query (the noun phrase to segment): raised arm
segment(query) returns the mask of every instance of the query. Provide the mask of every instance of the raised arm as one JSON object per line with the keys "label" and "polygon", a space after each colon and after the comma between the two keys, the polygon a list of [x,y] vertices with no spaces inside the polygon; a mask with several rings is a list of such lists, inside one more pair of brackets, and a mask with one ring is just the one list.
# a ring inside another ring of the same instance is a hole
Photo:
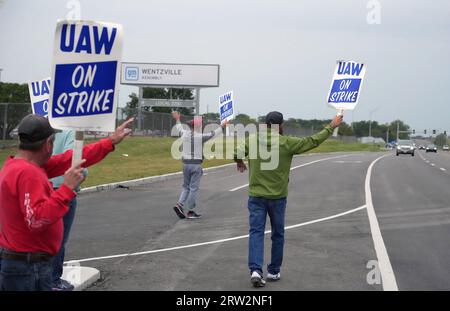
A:
{"label": "raised arm", "polygon": [[[177,111],[173,111],[172,114],[172,116],[176,122],[175,128],[176,126],[177,134],[180,135],[181,133],[181,136],[185,135],[188,131],[184,129],[180,121],[181,117],[180,113]],[[172,135],[174,135],[173,133]]]}
{"label": "raised arm", "polygon": [[299,154],[308,151],[317,147],[327,139],[333,132],[333,130],[341,124],[343,116],[341,115],[336,115],[330,124],[325,127],[322,131],[311,136],[302,138],[290,137],[287,141],[289,151],[293,154]]}
{"label": "raised arm", "polygon": [[215,130],[207,133],[203,133],[202,135],[202,139],[204,143],[205,142],[218,135],[222,134],[222,129],[227,127],[228,126],[230,122],[227,120],[226,120]]}
{"label": "raised arm", "polygon": [[[83,151],[82,158],[86,160],[82,166],[84,167],[88,167],[101,161],[106,155],[114,150],[114,146],[118,144],[127,136],[131,133],[131,129],[127,128],[135,119],[131,118],[116,129],[116,130],[111,136],[96,143],[94,143],[84,146]],[[60,176],[64,174],[71,166],[73,150],[69,150],[59,155],[52,156],[49,161],[45,164],[43,168],[46,172],[49,178]]]}

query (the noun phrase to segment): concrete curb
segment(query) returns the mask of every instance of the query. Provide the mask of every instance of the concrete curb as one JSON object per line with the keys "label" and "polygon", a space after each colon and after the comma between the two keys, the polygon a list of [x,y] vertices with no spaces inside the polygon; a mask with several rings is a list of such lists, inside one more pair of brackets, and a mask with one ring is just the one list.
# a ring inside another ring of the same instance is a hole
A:
{"label": "concrete curb", "polygon": [[[92,193],[103,191],[113,190],[124,187],[126,188],[130,187],[143,185],[147,185],[158,182],[174,179],[183,175],[182,171],[161,175],[147,177],[125,181],[118,182],[89,187],[81,189],[79,194],[83,194]],[[236,164],[234,163],[230,163],[222,165],[206,168],[203,170],[206,172],[218,170]]]}
{"label": "concrete curb", "polygon": [[74,291],[82,291],[89,287],[100,279],[100,271],[94,268],[77,266],[63,266],[63,273],[62,278],[70,283],[75,286]]}

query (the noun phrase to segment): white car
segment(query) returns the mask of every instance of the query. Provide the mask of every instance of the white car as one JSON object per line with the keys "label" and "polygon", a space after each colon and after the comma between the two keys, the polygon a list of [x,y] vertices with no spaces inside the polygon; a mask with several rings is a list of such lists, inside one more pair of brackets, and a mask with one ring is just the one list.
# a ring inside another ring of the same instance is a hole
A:
{"label": "white car", "polygon": [[396,155],[399,156],[399,154],[411,154],[411,156],[414,156],[414,151],[415,149],[412,141],[410,140],[398,140],[396,150]]}
{"label": "white car", "polygon": [[444,145],[443,147],[443,151],[449,151],[450,149],[449,145]]}

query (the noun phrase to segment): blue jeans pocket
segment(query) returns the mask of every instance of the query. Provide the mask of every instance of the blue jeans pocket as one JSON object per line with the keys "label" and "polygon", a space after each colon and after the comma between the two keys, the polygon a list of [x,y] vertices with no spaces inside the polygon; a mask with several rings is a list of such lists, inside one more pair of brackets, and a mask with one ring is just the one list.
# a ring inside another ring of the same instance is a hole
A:
{"label": "blue jeans pocket", "polygon": [[25,262],[18,261],[4,260],[3,258],[2,262],[0,274],[0,289],[3,291],[27,291],[34,290],[35,286],[33,279],[32,265]]}

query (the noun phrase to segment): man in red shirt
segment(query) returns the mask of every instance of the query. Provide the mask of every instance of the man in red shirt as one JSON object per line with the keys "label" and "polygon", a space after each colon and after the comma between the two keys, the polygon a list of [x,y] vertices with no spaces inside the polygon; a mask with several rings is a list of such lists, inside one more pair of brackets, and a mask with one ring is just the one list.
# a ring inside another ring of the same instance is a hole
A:
{"label": "man in red shirt", "polygon": [[[36,115],[27,115],[18,126],[19,142],[18,154],[7,159],[0,173],[0,290],[14,291],[19,290],[51,290],[52,284],[52,258],[59,250],[63,236],[63,224],[62,219],[68,210],[68,204],[76,195],[74,191],[84,180],[83,167],[88,167],[100,161],[110,152],[114,151],[114,147],[132,132],[127,127],[134,119],[129,120],[117,128],[111,136],[96,143],[86,145],[83,149],[83,160],[71,168],[72,156],[72,150],[52,157],[52,151],[55,131],[50,125],[46,118]],[[55,192],[48,178],[64,175],[64,183]]]}

